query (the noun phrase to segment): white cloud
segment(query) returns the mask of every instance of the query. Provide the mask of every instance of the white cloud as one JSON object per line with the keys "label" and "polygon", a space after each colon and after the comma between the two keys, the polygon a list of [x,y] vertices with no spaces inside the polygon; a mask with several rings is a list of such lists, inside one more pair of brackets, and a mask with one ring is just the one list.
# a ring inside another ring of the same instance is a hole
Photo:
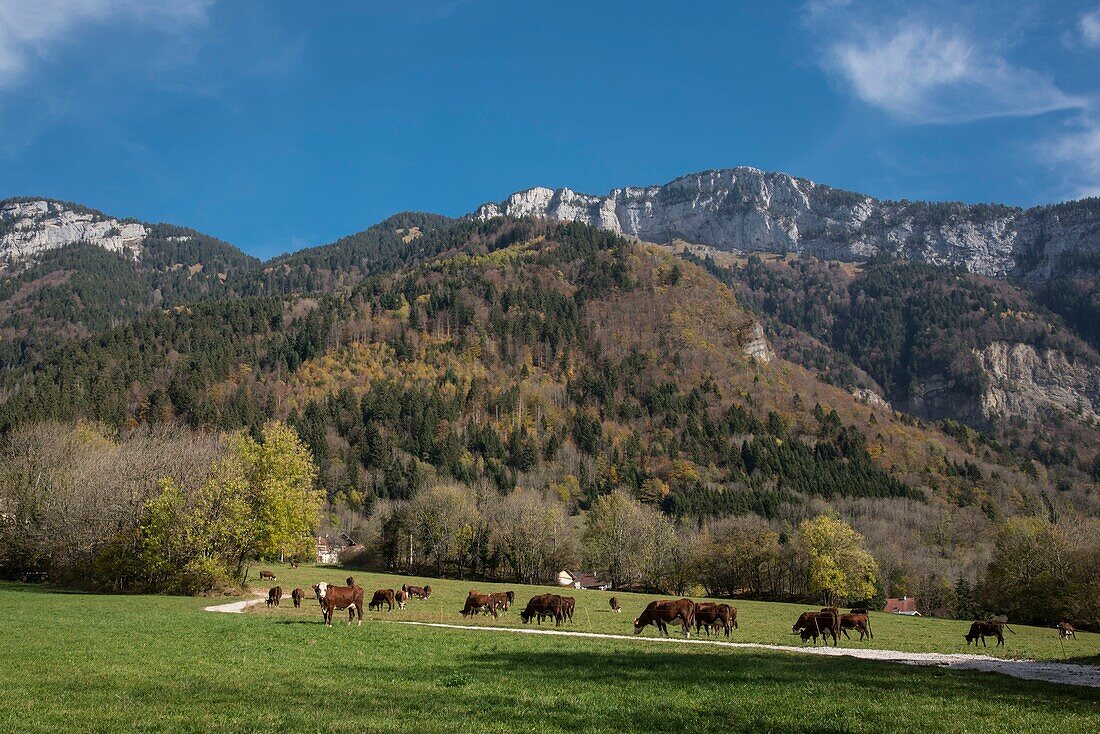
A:
{"label": "white cloud", "polygon": [[838,74],[859,98],[901,120],[916,123],[949,123],[1008,116],[1029,116],[1057,110],[1084,108],[1085,101],[1063,92],[1048,78],[1028,68],[1014,65],[992,50],[972,40],[962,33],[911,20],[891,30],[864,27],[847,39],[828,47],[822,65]]}
{"label": "white cloud", "polygon": [[83,25],[111,22],[127,22],[169,31],[205,22],[207,10],[214,0],[37,0],[31,3],[24,0],[0,0],[0,89],[10,88],[24,80],[36,62],[50,57],[56,49],[72,39],[73,33]]}
{"label": "white cloud", "polygon": [[1066,173],[1066,191],[1069,196],[1076,198],[1100,196],[1100,120],[1087,120],[1080,123],[1076,129],[1063,134],[1040,146],[1040,154],[1049,157],[1049,162]]}
{"label": "white cloud", "polygon": [[1080,19],[1079,24],[1082,40],[1085,45],[1091,48],[1096,48],[1100,49],[1100,7],[1082,15]]}

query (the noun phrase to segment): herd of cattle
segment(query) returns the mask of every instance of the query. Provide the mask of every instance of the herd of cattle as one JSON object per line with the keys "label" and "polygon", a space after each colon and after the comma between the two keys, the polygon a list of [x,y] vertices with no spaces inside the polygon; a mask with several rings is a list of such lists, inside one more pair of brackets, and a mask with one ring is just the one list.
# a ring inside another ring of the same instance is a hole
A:
{"label": "herd of cattle", "polygon": [[[668,624],[679,623],[684,637],[690,637],[691,631],[730,635],[732,629],[738,629],[737,608],[725,603],[697,602],[687,598],[651,601],[633,623],[634,634],[640,634],[646,626],[654,625],[661,634],[668,635]],[[845,614],[835,607],[826,607],[819,610],[802,612],[792,627],[792,634],[798,634],[803,642],[822,640],[822,644],[838,645],[840,636],[851,640],[849,631],[858,632],[859,640],[874,639],[868,609],[853,608]],[[364,590],[349,576],[344,587],[321,582],[312,587],[321,608],[324,623],[331,627],[334,612],[348,609],[348,625],[358,617],[358,625],[362,624]],[[547,593],[533,596],[519,615],[522,622],[553,620],[556,626],[573,622],[576,601],[574,597]],[[514,591],[484,593],[471,589],[460,613],[464,618],[484,614],[497,618],[508,611],[515,602]],[[431,596],[432,587],[403,584],[400,589],[377,589],[367,606],[368,610],[404,610],[410,598],[425,600]],[[986,646],[986,637],[995,638],[999,647],[1004,645],[1004,630],[1015,633],[1006,622],[996,620],[974,621],[965,637],[967,644]],[[269,589],[266,605],[278,607],[284,592],[280,585]],[[1057,627],[1060,639],[1076,638],[1074,627],[1069,622],[1060,622]],[[305,595],[304,589],[296,588],[290,593],[295,608],[300,607]],[[622,612],[622,607],[613,595],[608,603],[612,612]],[[260,579],[277,580],[273,571],[260,571]]]}

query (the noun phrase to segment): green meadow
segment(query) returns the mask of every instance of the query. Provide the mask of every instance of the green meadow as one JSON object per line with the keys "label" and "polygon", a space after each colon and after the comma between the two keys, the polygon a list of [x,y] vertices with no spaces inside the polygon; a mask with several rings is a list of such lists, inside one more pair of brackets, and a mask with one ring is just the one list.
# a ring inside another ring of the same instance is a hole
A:
{"label": "green meadow", "polygon": [[[370,613],[361,626],[324,628],[312,597],[297,611],[286,597],[278,610],[261,605],[244,614],[216,614],[202,608],[222,600],[157,596],[108,596],[61,592],[14,583],[0,586],[0,731],[138,731],[603,732],[759,731],[764,732],[881,732],[898,730],[952,732],[1095,732],[1100,726],[1100,691],[1022,681],[998,675],[748,649],[640,644],[636,641],[498,634],[388,623],[393,620],[463,622],[458,613],[467,588],[514,589],[521,605],[537,588],[408,578],[434,587],[431,600],[411,602],[407,611]],[[962,622],[875,616],[875,643],[844,643],[895,649],[965,651]],[[607,610],[608,592],[577,592],[577,615],[571,629],[630,634],[632,618],[649,597],[621,593],[622,614]],[[740,602],[737,641],[790,643],[789,624],[799,606]],[[273,566],[285,591],[321,580],[338,582],[351,572],[366,589],[399,587],[401,578],[324,568]],[[1053,631],[1018,627],[1003,655],[1060,658],[1060,646]],[[1100,652],[1100,636],[1081,634],[1068,656],[1082,661]],[[516,608],[499,620],[479,616],[470,625],[522,626]]]}
{"label": "green meadow", "polygon": [[[563,629],[574,631],[632,635],[632,621],[654,598],[673,598],[652,595],[539,586],[431,579],[423,577],[376,574],[325,567],[303,566],[297,569],[279,565],[262,566],[275,572],[285,595],[280,608],[252,607],[251,613],[274,616],[280,619],[321,620],[321,616],[311,586],[321,580],[341,586],[349,574],[364,588],[366,604],[377,588],[399,589],[403,582],[420,586],[431,584],[433,592],[429,600],[410,599],[405,611],[365,611],[364,620],[396,620],[510,627],[524,627],[518,613],[533,594],[548,592],[574,596],[577,601],[573,624],[564,624]],[[1012,659],[1057,660],[1100,664],[1100,634],[1077,632],[1077,642],[1060,643],[1056,630],[1009,624],[1016,633],[1006,632],[1005,647],[997,648],[991,638],[986,648],[968,647],[964,638],[969,622],[873,613],[869,616],[874,640],[858,641],[858,632],[849,640],[842,639],[842,647],[880,649],[916,652],[975,653]],[[729,641],[803,646],[801,640],[791,633],[791,625],[802,611],[816,608],[811,605],[733,600],[740,628],[733,631]],[[470,589],[485,592],[515,590],[516,606],[496,620],[486,614],[464,620],[459,612]],[[288,596],[294,587],[303,588],[308,597],[301,609],[294,610]],[[256,593],[265,593],[272,584],[259,582],[255,567],[249,582]],[[612,613],[607,601],[616,595],[622,607],[622,613]],[[657,636],[656,627],[648,626],[642,636]],[[679,636],[679,625],[670,627],[670,636]],[[346,613],[336,615],[337,622],[346,621]]]}

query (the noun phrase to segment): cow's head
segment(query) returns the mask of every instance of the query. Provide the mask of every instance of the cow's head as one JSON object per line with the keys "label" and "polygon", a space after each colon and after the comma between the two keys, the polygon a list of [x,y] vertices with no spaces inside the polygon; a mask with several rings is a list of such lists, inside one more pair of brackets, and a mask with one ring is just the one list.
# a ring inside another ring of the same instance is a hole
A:
{"label": "cow's head", "polygon": [[327,595],[328,584],[325,582],[321,582],[313,587],[318,599],[321,600],[325,599]]}
{"label": "cow's head", "polygon": [[634,634],[640,634],[643,629],[645,625],[641,624],[640,618],[636,618],[633,622]]}

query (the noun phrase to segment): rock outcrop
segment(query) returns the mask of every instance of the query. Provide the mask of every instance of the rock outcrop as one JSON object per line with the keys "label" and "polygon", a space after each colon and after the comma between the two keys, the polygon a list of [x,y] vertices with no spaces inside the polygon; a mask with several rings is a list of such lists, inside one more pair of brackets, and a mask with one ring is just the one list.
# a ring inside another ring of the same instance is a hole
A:
{"label": "rock outcrop", "polygon": [[554,190],[538,187],[512,194],[504,202],[483,204],[473,215],[478,218],[537,216],[567,221],[578,221],[651,242],[667,242],[675,238],[737,252],[804,252],[828,259],[863,260],[881,253],[961,268],[990,277],[1041,277],[1051,272],[1061,258],[1083,250],[1100,255],[1100,198],[1028,210],[1000,205],[887,201],[833,188],[782,173],[768,173],[748,166],[686,175],[661,186],[616,188],[604,197],[584,194],[565,188]]}
{"label": "rock outcrop", "polygon": [[118,220],[92,210],[48,200],[26,200],[14,199],[0,202],[0,267],[6,267],[16,262],[32,259],[44,252],[80,242],[96,245],[110,251],[128,255],[136,259],[140,256],[148,231],[145,225],[138,222]]}

